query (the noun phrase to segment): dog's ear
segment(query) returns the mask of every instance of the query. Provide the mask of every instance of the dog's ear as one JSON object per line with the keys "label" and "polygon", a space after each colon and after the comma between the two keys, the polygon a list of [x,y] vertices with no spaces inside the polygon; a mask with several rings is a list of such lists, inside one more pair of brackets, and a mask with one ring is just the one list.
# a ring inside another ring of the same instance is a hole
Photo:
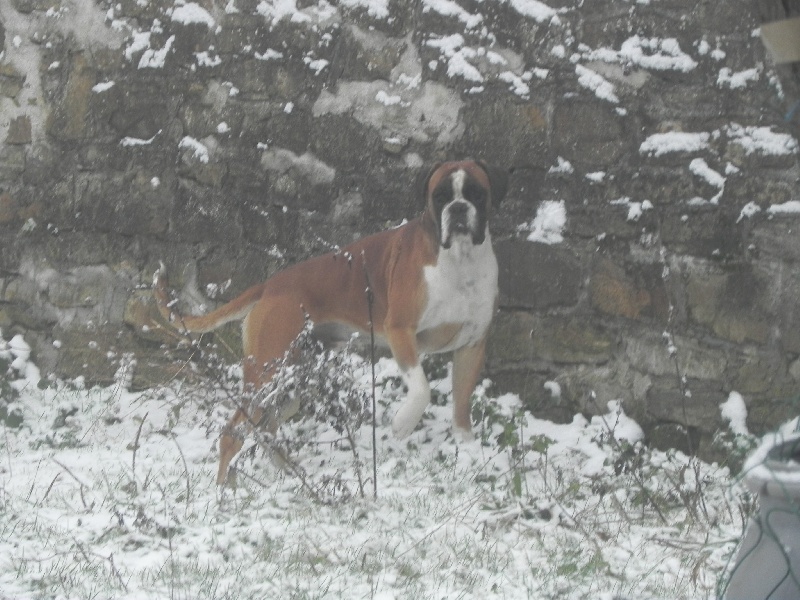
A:
{"label": "dog's ear", "polygon": [[509,172],[502,168],[489,164],[482,160],[478,160],[477,163],[486,173],[489,179],[491,187],[492,199],[495,206],[500,204],[500,203],[507,193],[509,180]]}
{"label": "dog's ear", "polygon": [[442,164],[441,162],[437,162],[426,171],[421,171],[418,175],[418,182],[417,187],[423,199],[423,202],[427,202],[428,185],[433,174]]}

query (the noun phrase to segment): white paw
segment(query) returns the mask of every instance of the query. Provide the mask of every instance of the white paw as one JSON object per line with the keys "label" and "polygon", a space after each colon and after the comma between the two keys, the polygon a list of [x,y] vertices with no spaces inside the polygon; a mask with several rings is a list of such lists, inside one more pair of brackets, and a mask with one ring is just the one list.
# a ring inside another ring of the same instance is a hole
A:
{"label": "white paw", "polygon": [[467,443],[471,442],[475,440],[475,435],[471,429],[464,428],[453,425],[453,436],[456,441],[463,443]]}
{"label": "white paw", "polygon": [[430,401],[430,388],[422,368],[418,366],[411,369],[404,376],[408,389],[408,395],[399,408],[392,421],[392,428],[394,436],[398,439],[402,439],[411,434],[421,419]]}

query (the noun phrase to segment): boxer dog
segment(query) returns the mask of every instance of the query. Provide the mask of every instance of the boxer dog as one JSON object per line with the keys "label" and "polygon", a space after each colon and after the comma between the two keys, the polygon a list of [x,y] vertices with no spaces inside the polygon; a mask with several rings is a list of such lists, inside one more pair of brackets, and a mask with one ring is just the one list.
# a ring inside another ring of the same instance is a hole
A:
{"label": "boxer dog", "polygon": [[[244,387],[257,390],[268,382],[309,318],[314,325],[341,325],[352,331],[370,332],[369,308],[365,293],[368,284],[373,294],[372,325],[375,335],[388,345],[409,391],[391,421],[396,438],[408,436],[418,424],[431,398],[430,386],[420,364],[420,354],[454,351],[452,377],[454,430],[464,438],[471,438],[471,395],[484,362],[487,331],[496,308],[498,292],[498,267],[488,228],[489,211],[505,196],[508,174],[481,161],[468,160],[435,164],[424,180],[423,192],[425,205],[422,215],[399,227],[368,236],[341,249],[291,266],[202,317],[178,315],[172,311],[164,266],[155,274],[154,294],[162,316],[192,332],[207,332],[233,320],[243,319]],[[283,419],[292,415],[242,403],[221,435],[217,483],[222,486],[227,480],[230,463],[243,446],[243,436],[234,430],[240,424],[250,427],[263,423],[273,435]]]}

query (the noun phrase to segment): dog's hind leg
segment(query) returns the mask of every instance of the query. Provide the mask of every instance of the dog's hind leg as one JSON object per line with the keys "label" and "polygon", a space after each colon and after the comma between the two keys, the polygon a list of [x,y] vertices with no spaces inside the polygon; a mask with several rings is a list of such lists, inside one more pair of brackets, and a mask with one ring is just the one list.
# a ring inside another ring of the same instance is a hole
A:
{"label": "dog's hind leg", "polygon": [[220,458],[216,484],[223,485],[229,481],[230,464],[243,447],[245,437],[255,427],[264,428],[268,434],[274,435],[279,427],[281,415],[276,411],[267,410],[259,401],[258,391],[269,382],[284,359],[290,359],[287,352],[305,325],[305,314],[297,302],[287,297],[266,297],[259,301],[245,320],[243,327],[243,344],[246,358],[243,365],[245,393],[241,404],[223,430],[219,444]]}

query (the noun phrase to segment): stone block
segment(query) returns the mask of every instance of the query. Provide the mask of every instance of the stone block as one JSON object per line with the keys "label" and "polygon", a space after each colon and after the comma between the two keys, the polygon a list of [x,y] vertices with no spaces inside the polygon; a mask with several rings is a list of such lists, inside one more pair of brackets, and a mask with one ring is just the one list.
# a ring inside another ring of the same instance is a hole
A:
{"label": "stone block", "polygon": [[529,370],[513,370],[490,371],[489,374],[494,384],[491,390],[491,394],[513,393],[519,395],[525,409],[540,418],[551,420],[557,423],[570,423],[579,409],[577,405],[562,397],[554,397],[543,385],[552,378],[543,373]]}
{"label": "stone block", "polygon": [[552,157],[547,148],[547,136],[551,126],[549,112],[542,98],[533,97],[530,103],[520,104],[508,99],[500,99],[468,104],[463,111],[463,120],[465,127],[464,144],[472,155],[483,157],[499,165],[510,167],[534,166],[547,167],[552,163]]}
{"label": "stone block", "polygon": [[669,316],[669,301],[662,275],[663,266],[659,264],[649,265],[627,264],[623,267],[605,257],[598,257],[593,262],[592,271],[589,288],[592,305],[598,310],[609,315],[641,320],[646,319],[653,319],[661,323],[666,323]]}
{"label": "stone block", "polygon": [[627,140],[620,116],[616,114],[611,106],[598,100],[590,100],[574,97],[560,100],[553,111],[552,129],[559,134],[553,141],[553,148],[556,153],[576,165],[584,165],[591,168],[609,167],[617,163],[624,154],[632,150],[632,144]]}
{"label": "stone block", "polygon": [[90,123],[89,106],[93,86],[96,82],[96,75],[83,52],[77,52],[71,56],[69,67],[69,73],[65,88],[64,94],[60,101],[54,105],[53,110],[48,119],[46,127],[48,133],[58,140],[66,142],[79,140],[88,136]]}
{"label": "stone block", "polygon": [[800,236],[797,231],[800,227],[800,217],[789,215],[782,215],[769,219],[758,219],[752,228],[750,240],[755,250],[765,257],[795,263],[800,262]]}
{"label": "stone block", "polygon": [[7,193],[0,194],[0,226],[10,224],[18,219],[19,206],[14,197]]}
{"label": "stone block", "polygon": [[712,433],[725,426],[720,410],[720,404],[726,401],[727,395],[720,388],[718,383],[693,379],[688,379],[686,386],[690,392],[690,396],[685,396],[678,385],[677,380],[670,378],[660,378],[654,380],[653,387],[647,392],[646,401],[647,412],[652,422],[665,422],[676,423],[686,427],[695,427],[707,433]]}
{"label": "stone block", "polygon": [[582,290],[583,270],[575,253],[565,247],[513,239],[500,241],[494,245],[500,268],[499,281],[501,306],[539,310],[554,307],[565,307],[577,305]]}
{"label": "stone block", "polygon": [[491,331],[487,353],[489,362],[492,368],[502,368],[508,365],[519,364],[531,364],[543,362],[549,364],[576,364],[580,363],[601,364],[611,359],[614,345],[614,336],[591,319],[578,316],[560,316],[550,315],[542,316],[522,311],[501,311],[495,318]]}
{"label": "stone block", "polygon": [[657,424],[650,427],[645,427],[646,440],[649,446],[655,449],[666,451],[671,450],[677,450],[689,455],[696,452],[701,443],[701,433],[694,428],[688,428],[679,424],[666,422]]}
{"label": "stone block", "polygon": [[392,38],[377,30],[362,28],[355,25],[348,25],[342,33],[339,41],[341,45],[330,68],[339,77],[350,80],[391,79],[392,70],[398,65],[408,42],[404,39]]}
{"label": "stone block", "polygon": [[744,249],[743,231],[736,224],[737,215],[721,211],[711,205],[696,208],[688,207],[670,211],[662,215],[661,233],[664,244],[674,253],[717,259],[742,256]]}
{"label": "stone block", "polygon": [[174,204],[171,209],[170,222],[174,224],[177,237],[182,240],[199,242],[215,240],[233,240],[242,238],[242,225],[239,218],[235,200],[221,190],[212,190],[187,179],[179,179]]}
{"label": "stone block", "polygon": [[11,98],[16,98],[23,87],[26,79],[26,75],[17,71],[11,64],[3,63],[0,66],[0,96]]}
{"label": "stone block", "polygon": [[751,265],[744,264],[722,271],[711,266],[688,268],[686,275],[686,298],[689,320],[708,328],[718,337],[738,343],[749,342],[764,344],[768,342],[771,333],[769,304],[773,301],[765,293],[765,281],[760,274],[756,273]]}
{"label": "stone block", "polygon": [[26,145],[31,143],[32,139],[32,134],[30,116],[22,115],[10,120],[8,134],[6,140],[6,144],[17,145]]}
{"label": "stone block", "polygon": [[668,376],[677,378],[683,376],[709,380],[720,380],[725,372],[728,362],[727,356],[724,350],[703,345],[696,339],[681,335],[674,335],[674,355],[671,353],[663,334],[647,329],[638,328],[624,336],[625,356],[631,367],[640,372],[654,376]]}

